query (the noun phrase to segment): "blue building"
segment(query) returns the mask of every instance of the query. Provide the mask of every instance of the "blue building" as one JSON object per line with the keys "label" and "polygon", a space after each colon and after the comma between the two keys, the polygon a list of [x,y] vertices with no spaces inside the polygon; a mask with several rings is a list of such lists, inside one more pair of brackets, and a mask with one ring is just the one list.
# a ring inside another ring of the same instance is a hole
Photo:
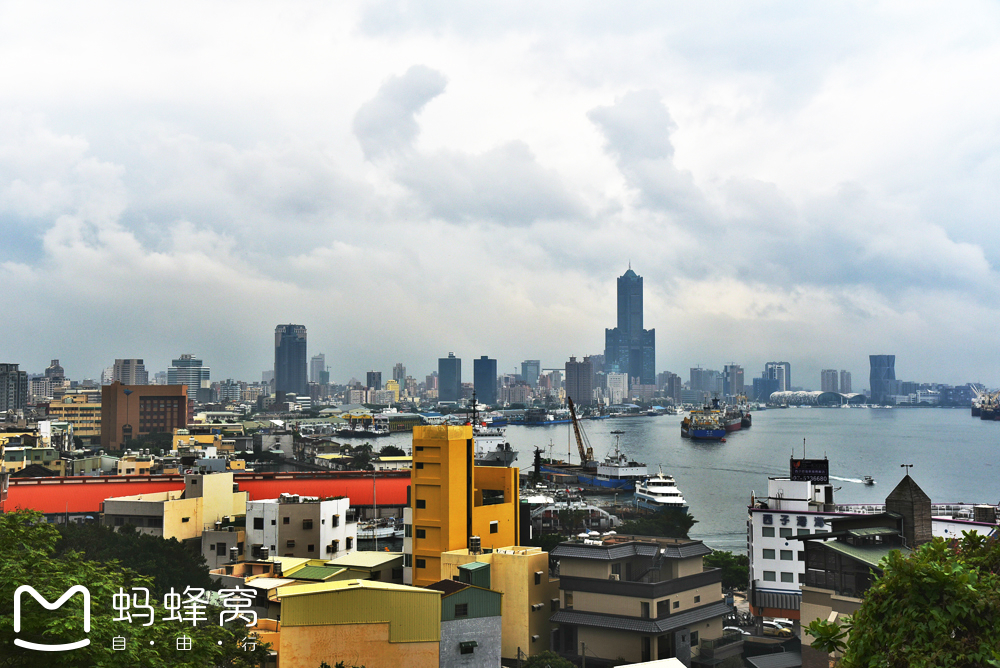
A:
{"label": "blue building", "polygon": [[895,355],[870,355],[870,380],[871,402],[877,404],[888,404],[892,403],[891,397],[893,393],[892,388],[896,379],[894,369]]}
{"label": "blue building", "polygon": [[439,358],[438,381],[438,400],[444,402],[458,402],[461,398],[461,385],[462,381],[461,362],[461,358],[456,358],[453,353],[449,353],[447,358]]}
{"label": "blue building", "polygon": [[479,403],[490,406],[496,406],[497,402],[497,361],[486,356],[474,360],[474,388]]}
{"label": "blue building", "polygon": [[639,379],[639,383],[645,385],[655,385],[655,329],[643,330],[643,279],[629,268],[617,281],[617,328],[606,330],[605,361],[605,372],[626,373],[630,379]]}

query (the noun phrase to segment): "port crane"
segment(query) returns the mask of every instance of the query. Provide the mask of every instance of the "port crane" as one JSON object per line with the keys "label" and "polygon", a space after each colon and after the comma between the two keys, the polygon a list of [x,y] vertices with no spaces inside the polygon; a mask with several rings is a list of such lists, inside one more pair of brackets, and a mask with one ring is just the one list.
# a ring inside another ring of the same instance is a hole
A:
{"label": "port crane", "polygon": [[567,400],[574,432],[581,460],[581,467],[586,467],[591,464],[594,460],[593,448],[591,447],[588,439],[580,424],[575,410],[575,406],[572,399],[568,397]]}

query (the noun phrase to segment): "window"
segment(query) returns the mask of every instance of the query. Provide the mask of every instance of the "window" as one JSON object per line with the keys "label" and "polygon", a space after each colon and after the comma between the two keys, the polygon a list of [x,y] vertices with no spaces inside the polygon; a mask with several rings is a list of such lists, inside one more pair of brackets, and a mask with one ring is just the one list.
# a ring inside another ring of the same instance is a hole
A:
{"label": "window", "polygon": [[698,595],[694,597],[694,603],[700,603],[701,598],[700,595]]}
{"label": "window", "polygon": [[332,552],[335,553],[339,551],[339,545],[340,541],[338,540],[333,540],[332,543]]}
{"label": "window", "polygon": [[422,462],[417,462],[415,465],[416,469],[423,469],[424,467],[424,463]]}
{"label": "window", "polygon": [[692,631],[690,635],[691,647],[696,647],[699,642],[699,631]]}
{"label": "window", "polygon": [[616,575],[620,575],[621,573],[621,563],[619,562],[617,563],[613,563],[611,566],[611,574]]}
{"label": "window", "polygon": [[408,553],[404,553],[404,567],[411,568],[412,568],[412,555]]}
{"label": "window", "polygon": [[215,549],[217,555],[224,555],[226,552],[226,544],[221,542],[216,544]]}
{"label": "window", "polygon": [[776,573],[773,571],[763,571],[763,580],[766,581],[772,581],[770,582],[776,581]]}
{"label": "window", "polygon": [[780,528],[779,533],[780,537],[784,538],[788,538],[792,536],[792,528]]}
{"label": "window", "polygon": [[124,524],[124,518],[120,516],[118,516],[114,518],[114,525],[117,526],[123,526]]}
{"label": "window", "polygon": [[794,559],[793,552],[792,550],[780,550],[780,559],[790,561]]}
{"label": "window", "polygon": [[781,572],[781,582],[791,583],[794,582],[794,574],[787,572]]}
{"label": "window", "polygon": [[412,530],[412,525],[408,524],[407,524],[405,525],[404,526],[404,537],[411,538],[413,533]]}
{"label": "window", "polygon": [[648,619],[650,615],[650,603],[643,601],[641,604],[641,617],[644,619]]}
{"label": "window", "polygon": [[479,644],[475,641],[465,641],[460,643],[460,654],[473,654],[475,649]]}
{"label": "window", "polygon": [[563,591],[564,608],[567,610],[573,610],[573,591]]}
{"label": "window", "polygon": [[288,540],[286,543],[286,548],[294,548],[295,546],[295,541],[293,540]]}
{"label": "window", "polygon": [[536,571],[534,574],[534,581],[535,585],[540,585],[542,581],[542,571]]}
{"label": "window", "polygon": [[763,549],[763,559],[775,559],[775,549]]}
{"label": "window", "polygon": [[311,530],[313,527],[313,520],[311,519],[304,519],[302,523],[302,526],[303,530]]}
{"label": "window", "polygon": [[762,537],[775,537],[775,531],[774,527],[762,527],[761,533]]}
{"label": "window", "polygon": [[418,446],[415,448],[417,452],[425,450],[424,449],[424,446]]}
{"label": "window", "polygon": [[283,520],[283,525],[287,525],[290,524],[290,517],[286,516],[282,518]]}
{"label": "window", "polygon": [[264,530],[264,517],[254,517],[253,520],[253,530]]}
{"label": "window", "polygon": [[455,608],[454,613],[455,617],[468,617],[468,603],[462,603],[460,604],[455,604]]}
{"label": "window", "polygon": [[416,561],[416,568],[417,568],[421,569],[426,567],[426,563],[425,559],[421,558],[417,558]]}
{"label": "window", "polygon": [[555,612],[559,611],[559,598],[555,598],[550,600],[550,610],[551,612]]}
{"label": "window", "polygon": [[270,523],[273,526],[277,525],[276,524],[276,520],[274,519],[272,519]]}
{"label": "window", "polygon": [[351,550],[353,547],[354,538],[350,536],[346,538],[346,549]]}
{"label": "window", "polygon": [[810,532],[811,533],[809,529],[797,529],[797,535],[801,536],[802,535],[810,535]]}
{"label": "window", "polygon": [[490,524],[490,532],[491,534],[498,533],[498,521],[491,521]]}
{"label": "window", "polygon": [[340,523],[340,515],[338,514],[334,514],[331,519],[331,526],[334,527],[338,527]]}
{"label": "window", "polygon": [[186,523],[190,521],[190,517],[183,517],[182,519],[182,523]]}
{"label": "window", "polygon": [[307,551],[310,552],[315,552],[315,545],[313,544],[309,544],[307,547]]}
{"label": "window", "polygon": [[426,537],[426,530],[424,529],[420,528],[416,529],[416,538],[421,539],[427,538]]}
{"label": "window", "polygon": [[675,609],[679,608],[679,601],[675,601],[677,600],[673,601],[673,606],[672,604],[673,609]]}
{"label": "window", "polygon": [[416,503],[416,508],[419,509],[425,509],[426,507],[426,501],[422,499],[417,499],[415,503]]}

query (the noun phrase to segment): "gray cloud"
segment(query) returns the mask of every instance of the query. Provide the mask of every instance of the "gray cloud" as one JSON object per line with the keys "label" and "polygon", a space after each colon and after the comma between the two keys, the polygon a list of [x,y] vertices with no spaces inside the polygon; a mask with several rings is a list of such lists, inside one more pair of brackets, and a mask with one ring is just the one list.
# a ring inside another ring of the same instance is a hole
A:
{"label": "gray cloud", "polygon": [[444,92],[447,81],[441,73],[422,65],[413,65],[404,75],[390,77],[379,89],[376,96],[361,106],[355,116],[353,126],[354,133],[361,145],[367,159],[372,160],[396,154],[409,148],[420,132],[415,116],[427,103]]}

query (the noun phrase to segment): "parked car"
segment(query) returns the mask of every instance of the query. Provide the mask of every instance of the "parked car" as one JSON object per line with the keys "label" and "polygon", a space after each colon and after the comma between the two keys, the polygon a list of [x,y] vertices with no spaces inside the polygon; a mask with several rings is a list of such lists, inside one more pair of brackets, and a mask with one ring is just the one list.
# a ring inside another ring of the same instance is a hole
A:
{"label": "parked car", "polygon": [[792,620],[785,618],[774,618],[772,621],[782,626],[791,630],[794,630],[794,623]]}
{"label": "parked car", "polygon": [[753,635],[748,631],[744,630],[738,627],[731,626],[727,626],[723,628],[723,632],[735,632],[739,633],[743,635]]}
{"label": "parked car", "polygon": [[763,621],[763,634],[769,636],[775,636],[783,638],[792,638],[792,630],[772,621]]}

